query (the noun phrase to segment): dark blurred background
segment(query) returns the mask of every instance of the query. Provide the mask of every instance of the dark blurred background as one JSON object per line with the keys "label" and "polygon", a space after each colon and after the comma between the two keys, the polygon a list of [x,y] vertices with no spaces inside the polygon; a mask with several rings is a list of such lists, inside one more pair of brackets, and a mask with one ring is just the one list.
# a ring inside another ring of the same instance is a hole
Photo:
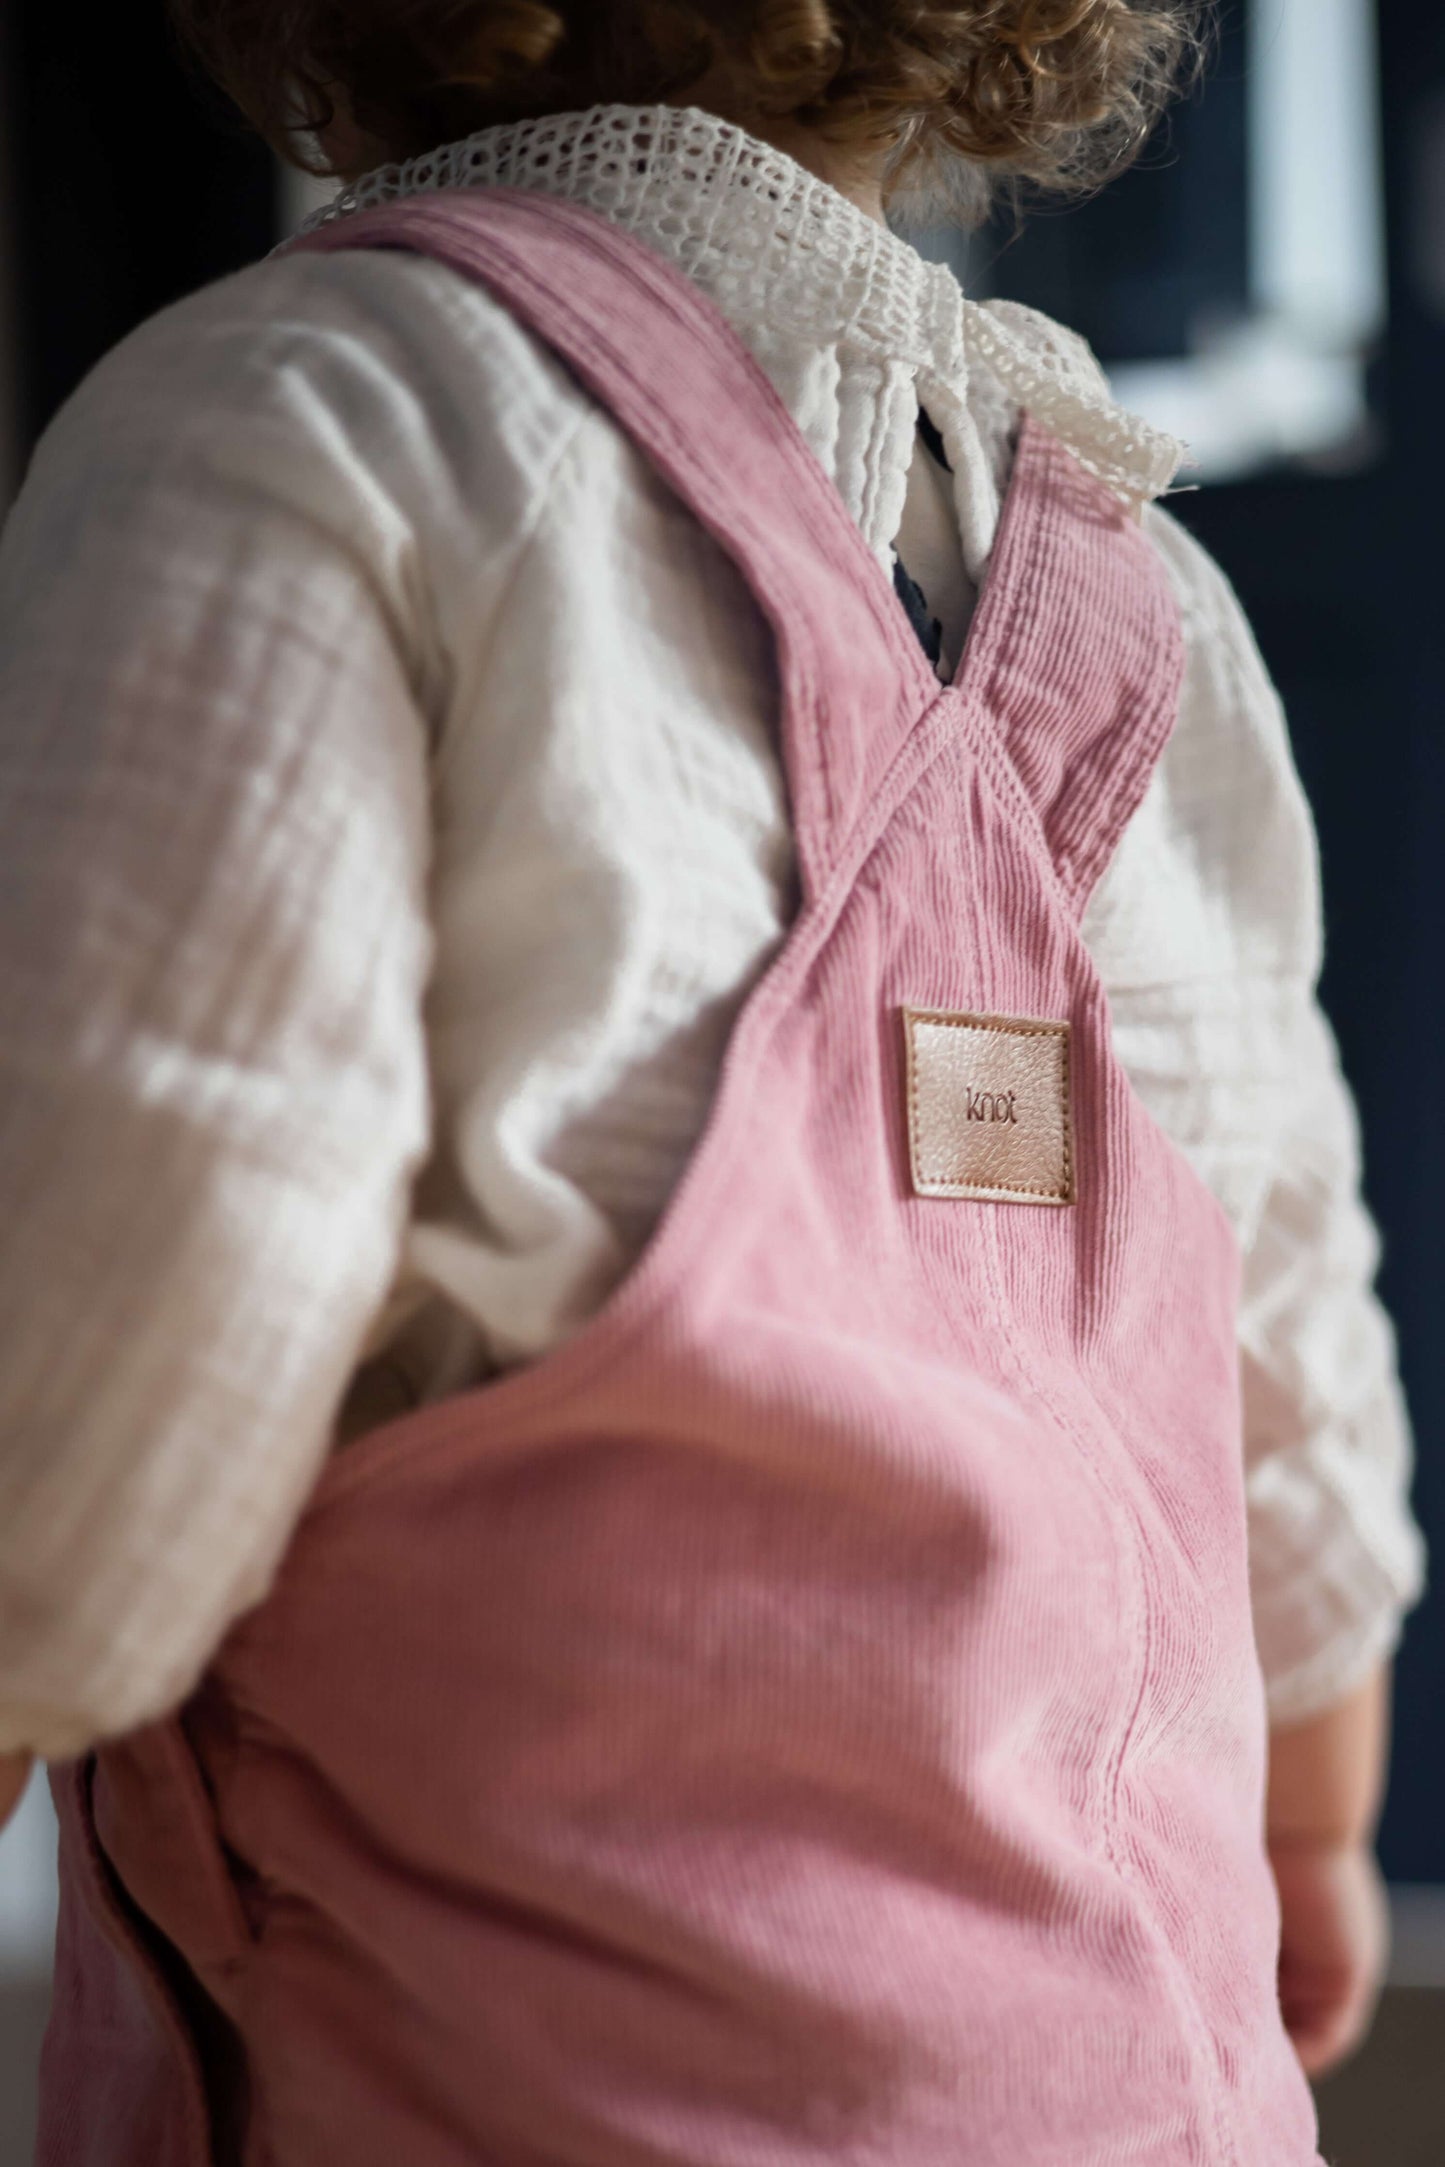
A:
{"label": "dark blurred background", "polygon": [[[1445,1560],[1445,1329],[1445,894],[1442,576],[1445,494],[1445,11],[1436,0],[1227,0],[1212,70],[1135,172],[1082,208],[1031,212],[1020,238],[1003,222],[953,252],[973,290],[1030,300],[1085,332],[1125,398],[1189,439],[1201,456],[1200,489],[1172,502],[1235,581],[1284,698],[1322,840],[1329,934],[1324,994],[1363,1113],[1369,1195],[1385,1236],[1384,1292],[1398,1323],[1419,1445],[1417,1508],[1436,1555]],[[13,490],[38,431],[102,352],[165,302],[266,252],[309,201],[176,59],[158,1],[74,16],[41,0],[9,0],[0,27],[4,173],[0,193],[0,508]],[[1368,2054],[1325,2092],[1327,2155],[1341,2167],[1445,2162],[1445,1720],[1445,1591],[1416,1611],[1397,1668],[1397,1752],[1381,1850],[1397,1896],[1397,1983]],[[22,2062],[42,2005],[26,1965],[44,1938],[44,1807],[35,1800],[0,1861],[0,2159],[9,2162],[3,2101],[23,2127],[23,2079],[4,2072],[5,2047]]]}

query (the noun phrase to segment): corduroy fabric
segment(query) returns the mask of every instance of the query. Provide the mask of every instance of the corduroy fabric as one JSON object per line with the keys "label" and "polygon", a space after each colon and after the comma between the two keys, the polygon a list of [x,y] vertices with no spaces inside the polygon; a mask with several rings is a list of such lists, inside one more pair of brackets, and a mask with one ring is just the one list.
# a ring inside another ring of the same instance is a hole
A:
{"label": "corduroy fabric", "polygon": [[[564,358],[740,564],[777,632],[786,761],[806,894],[793,934],[738,1024],[707,1133],[642,1264],[593,1323],[540,1365],[377,1430],[330,1464],[269,1599],[234,1631],[184,1715],[56,1776],[68,1847],[61,1975],[45,2073],[42,2167],[300,2167],[859,2163],[906,2167],[1309,2167],[1314,2112],[1275,2002],[1277,1911],[1261,1837],[1266,1718],[1248,1597],[1231,1238],[1218,1208],[1128,1090],[1077,916],[1169,730],[1182,654],[1165,574],[1129,515],[1038,426],[1026,424],[995,558],[956,684],[940,694],[883,574],[758,370],[687,281],[593,216],[548,200],[469,190],[339,219],[304,245],[418,248],[483,281]],[[909,1183],[903,1009],[1068,1022],[1077,1202],[1059,1210],[915,1197]],[[209,2145],[194,2123],[200,2086],[213,2101]],[[137,1993],[112,1976],[129,1946]]]}

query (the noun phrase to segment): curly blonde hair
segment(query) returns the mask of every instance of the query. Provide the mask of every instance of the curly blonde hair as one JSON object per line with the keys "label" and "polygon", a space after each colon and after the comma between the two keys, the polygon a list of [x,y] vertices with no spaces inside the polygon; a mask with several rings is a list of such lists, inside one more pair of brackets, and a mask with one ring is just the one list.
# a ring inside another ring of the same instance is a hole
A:
{"label": "curly blonde hair", "polygon": [[786,116],[841,143],[890,145],[890,188],[926,186],[950,160],[987,175],[1059,189],[1089,188],[1132,160],[1184,70],[1199,56],[1207,0],[763,0],[169,0],[182,39],[261,133],[289,161],[315,173],[344,173],[314,140],[341,114],[376,162],[406,159],[495,123],[610,103],[677,103],[705,79],[730,119]]}

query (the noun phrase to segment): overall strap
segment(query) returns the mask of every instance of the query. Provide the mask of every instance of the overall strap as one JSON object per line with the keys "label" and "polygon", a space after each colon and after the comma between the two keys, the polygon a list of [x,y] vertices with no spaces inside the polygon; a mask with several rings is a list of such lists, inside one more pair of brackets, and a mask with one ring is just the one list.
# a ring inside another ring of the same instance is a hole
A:
{"label": "overall strap", "polygon": [[1043,840],[1073,911],[1080,914],[1145,791],[1176,720],[1185,665],[1181,612],[1166,567],[1136,515],[1034,419],[1025,417],[1010,491],[962,682],[983,742],[1000,744],[1040,824]]}
{"label": "overall strap", "polygon": [[912,726],[940,691],[885,574],[771,383],[713,304],[679,271],[598,213],[527,191],[458,188],[406,198],[326,223],[288,243],[284,252],[388,248],[426,255],[483,284],[557,355],[614,418],[736,564],[775,631],[783,689],[783,747],[805,895],[819,893]]}

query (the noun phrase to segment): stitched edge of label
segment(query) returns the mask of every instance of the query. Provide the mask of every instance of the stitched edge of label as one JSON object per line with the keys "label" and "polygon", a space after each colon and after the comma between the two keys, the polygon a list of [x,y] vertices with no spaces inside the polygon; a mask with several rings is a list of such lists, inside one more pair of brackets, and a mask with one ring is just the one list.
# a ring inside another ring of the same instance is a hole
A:
{"label": "stitched edge of label", "polygon": [[[1075,1160],[1071,1103],[1071,1027],[1070,1022],[903,1007],[900,1012],[904,1024],[910,1169],[915,1194],[924,1199],[1015,1202],[1060,1207],[1076,1203]],[[995,1187],[943,1181],[929,1175],[921,1164],[915,1024],[960,1029],[1000,1032],[1017,1036],[1048,1036],[1062,1040],[1060,1086],[1063,1156],[1063,1181],[1058,1189],[1006,1185]]]}

